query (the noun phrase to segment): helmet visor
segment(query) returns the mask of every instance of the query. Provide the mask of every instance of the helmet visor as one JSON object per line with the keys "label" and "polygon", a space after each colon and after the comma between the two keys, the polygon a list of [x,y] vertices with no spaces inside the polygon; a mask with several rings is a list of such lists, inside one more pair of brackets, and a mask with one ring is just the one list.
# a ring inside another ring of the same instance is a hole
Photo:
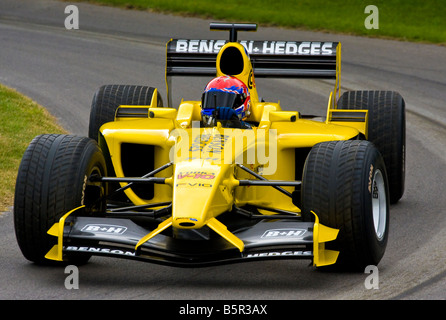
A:
{"label": "helmet visor", "polygon": [[212,90],[204,93],[202,99],[202,109],[214,109],[218,107],[229,107],[234,109],[240,106],[243,102],[242,95],[231,92],[227,92],[219,90]]}

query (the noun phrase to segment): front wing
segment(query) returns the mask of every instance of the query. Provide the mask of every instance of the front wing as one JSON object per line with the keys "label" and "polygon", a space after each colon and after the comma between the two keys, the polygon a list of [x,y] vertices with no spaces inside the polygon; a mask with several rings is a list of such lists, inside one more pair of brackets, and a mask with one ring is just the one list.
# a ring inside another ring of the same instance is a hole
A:
{"label": "front wing", "polygon": [[172,266],[185,267],[194,267],[248,261],[272,259],[308,259],[313,260],[313,265],[318,266],[334,264],[339,252],[325,249],[325,242],[333,240],[337,237],[338,230],[326,227],[320,224],[317,217],[315,222],[304,222],[294,219],[267,219],[251,220],[234,214],[230,218],[230,228],[232,233],[244,243],[244,250],[241,252],[222,237],[208,237],[198,231],[194,240],[173,237],[168,233],[160,233],[148,241],[138,246],[138,241],[154,230],[136,223],[132,220],[127,218],[91,217],[83,216],[83,206],[68,213],[47,232],[57,237],[59,242],[45,255],[47,259],[63,261],[64,255],[72,253],[83,253],[93,255],[124,258]]}

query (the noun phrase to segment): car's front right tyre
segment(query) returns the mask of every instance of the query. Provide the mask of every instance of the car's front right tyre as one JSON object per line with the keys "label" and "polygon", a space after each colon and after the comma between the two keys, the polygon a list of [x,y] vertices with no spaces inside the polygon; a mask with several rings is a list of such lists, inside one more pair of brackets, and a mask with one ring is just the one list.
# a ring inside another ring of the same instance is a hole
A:
{"label": "car's front right tyre", "polygon": [[[57,238],[46,233],[65,213],[89,202],[96,205],[91,210],[103,210],[104,203],[98,200],[107,192],[101,184],[89,182],[88,178],[93,174],[105,176],[107,172],[104,157],[101,150],[95,141],[88,138],[69,135],[45,134],[35,137],[25,152],[19,167],[16,183],[14,205],[14,221],[16,237],[20,248],[25,258],[39,264],[47,264],[55,262],[45,258],[46,253],[57,243]],[[71,254],[65,256],[65,263],[80,264],[87,262],[90,255]]]}

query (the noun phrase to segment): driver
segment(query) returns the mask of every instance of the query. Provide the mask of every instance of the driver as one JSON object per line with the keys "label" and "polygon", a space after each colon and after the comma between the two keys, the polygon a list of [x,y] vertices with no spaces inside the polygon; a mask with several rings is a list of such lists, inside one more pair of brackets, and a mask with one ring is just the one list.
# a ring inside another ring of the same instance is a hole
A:
{"label": "driver", "polygon": [[234,124],[243,128],[252,128],[249,124],[244,121],[250,114],[250,95],[247,86],[240,80],[231,76],[220,76],[210,81],[206,86],[202,96],[201,113],[203,121],[205,125],[213,125],[214,120],[233,120]]}

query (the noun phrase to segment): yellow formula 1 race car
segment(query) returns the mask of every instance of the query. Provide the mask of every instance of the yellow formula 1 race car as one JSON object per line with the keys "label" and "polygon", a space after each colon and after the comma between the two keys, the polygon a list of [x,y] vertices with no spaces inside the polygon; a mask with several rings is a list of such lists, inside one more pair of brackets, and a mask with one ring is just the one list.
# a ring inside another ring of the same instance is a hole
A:
{"label": "yellow formula 1 race car", "polygon": [[[403,196],[405,171],[405,105],[401,95],[391,91],[350,91],[340,95],[340,72],[341,44],[336,42],[262,41],[237,41],[238,31],[256,31],[256,24],[211,23],[211,30],[229,30],[230,40],[170,40],[167,44],[166,80],[168,106],[164,107],[158,89],[144,86],[110,85],[100,87],[93,98],[88,137],[48,134],[38,136],[31,142],[22,159],[17,178],[14,208],[15,229],[19,245],[26,258],[37,263],[59,262],[73,264],[85,263],[93,255],[133,259],[166,265],[185,267],[271,259],[310,259],[315,267],[334,265],[346,269],[363,270],[366,265],[377,265],[385,252],[389,227],[389,206]],[[334,79],[334,88],[329,97],[327,113],[318,117],[302,115],[299,111],[283,111],[279,103],[262,101],[257,91],[255,77],[318,78]],[[198,101],[182,101],[176,108],[171,105],[171,76],[206,76],[211,80]]]}

